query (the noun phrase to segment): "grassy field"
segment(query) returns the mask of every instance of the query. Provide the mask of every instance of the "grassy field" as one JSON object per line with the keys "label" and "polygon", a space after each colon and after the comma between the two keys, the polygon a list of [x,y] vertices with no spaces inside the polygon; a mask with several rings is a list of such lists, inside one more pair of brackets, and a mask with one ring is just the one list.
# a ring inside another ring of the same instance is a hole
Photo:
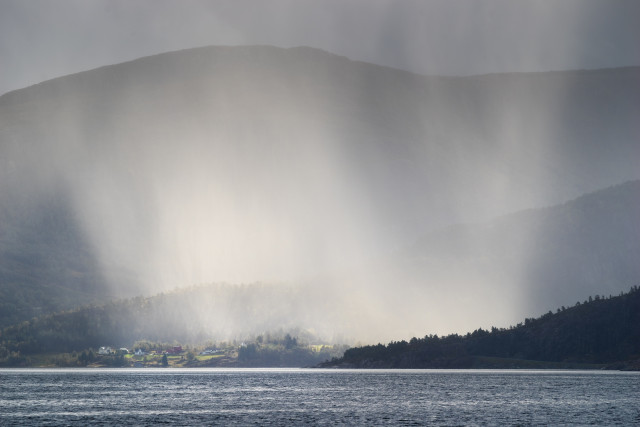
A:
{"label": "grassy field", "polygon": [[208,361],[213,359],[222,358],[224,357],[224,354],[216,354],[212,355],[198,355],[196,356],[196,360],[201,361]]}

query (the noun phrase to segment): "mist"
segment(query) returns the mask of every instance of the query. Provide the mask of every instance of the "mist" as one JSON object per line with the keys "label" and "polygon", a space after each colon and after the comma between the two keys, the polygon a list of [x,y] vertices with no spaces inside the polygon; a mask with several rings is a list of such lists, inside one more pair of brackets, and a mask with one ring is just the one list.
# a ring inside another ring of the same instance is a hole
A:
{"label": "mist", "polygon": [[[399,31],[412,9],[377,1],[364,26],[374,39],[340,46],[354,28],[341,24],[335,36],[311,32],[298,38],[302,9],[272,9],[269,14],[288,37],[271,32],[269,23],[229,6],[215,17],[218,21],[257,23],[245,32],[228,31],[224,37],[195,39],[182,31],[171,46],[204,44],[211,38],[232,44],[260,40],[260,46],[213,46],[156,55],[55,79],[4,95],[0,99],[3,175],[0,197],[4,206],[20,200],[29,208],[45,193],[60,199],[85,238],[112,296],[150,295],[206,283],[261,284],[256,296],[227,304],[229,295],[185,303],[184,311],[200,325],[223,324],[214,335],[224,337],[281,328],[305,328],[335,341],[337,336],[367,342],[473,330],[478,327],[508,326],[548,308],[550,300],[562,305],[583,297],[577,289],[557,299],[553,289],[536,294],[530,273],[541,227],[529,226],[503,236],[472,240],[457,227],[491,228],[510,213],[564,203],[582,194],[638,178],[637,89],[632,88],[638,70],[498,74],[460,77],[492,71],[534,71],[611,64],[598,55],[592,62],[568,56],[584,54],[595,6],[565,5],[558,15],[569,21],[548,21],[555,34],[532,24],[517,35],[518,56],[492,59],[497,37],[489,29],[493,11],[501,17],[499,34],[531,10],[543,25],[556,8],[531,1],[520,7],[492,1],[469,8],[433,3],[421,11],[447,17],[446,27],[419,31],[419,22]],[[475,32],[484,34],[481,59],[460,38]],[[571,37],[548,61],[542,57],[550,42],[562,38],[563,27]],[[459,77],[434,77],[354,60],[376,58],[378,63],[430,74],[453,74]],[[415,45],[430,37],[442,37],[437,49],[421,51]],[[331,52],[308,47],[277,48],[261,44],[291,45],[312,44],[336,48]],[[623,54],[612,63],[629,66],[634,60]],[[143,43],[124,56],[155,49]],[[628,283],[613,283],[610,290],[628,289]],[[389,47],[382,56],[371,49],[378,45]],[[210,10],[207,3],[196,2],[198,11]],[[348,18],[360,8],[347,4]],[[116,16],[125,7],[116,2]],[[169,18],[157,15],[156,25]]]}

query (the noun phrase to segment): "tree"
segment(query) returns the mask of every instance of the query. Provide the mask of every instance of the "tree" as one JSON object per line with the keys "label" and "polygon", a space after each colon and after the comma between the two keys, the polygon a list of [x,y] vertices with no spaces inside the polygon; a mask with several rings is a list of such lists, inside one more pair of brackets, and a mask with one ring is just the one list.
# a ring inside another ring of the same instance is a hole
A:
{"label": "tree", "polygon": [[290,334],[286,334],[284,341],[285,347],[286,349],[290,349],[297,346],[297,338],[291,337],[291,335]]}
{"label": "tree", "polygon": [[87,366],[88,362],[88,357],[86,352],[84,350],[78,358],[78,364],[81,366]]}
{"label": "tree", "polygon": [[162,358],[162,365],[163,367],[167,367],[168,365],[168,359],[167,354],[164,354]]}
{"label": "tree", "polygon": [[238,352],[238,360],[243,362],[246,361],[256,358],[258,354],[257,347],[255,344],[249,344],[247,345],[243,345],[239,347]]}
{"label": "tree", "polygon": [[114,360],[114,366],[126,366],[127,364],[126,360],[125,359],[124,354],[121,353],[117,355]]}

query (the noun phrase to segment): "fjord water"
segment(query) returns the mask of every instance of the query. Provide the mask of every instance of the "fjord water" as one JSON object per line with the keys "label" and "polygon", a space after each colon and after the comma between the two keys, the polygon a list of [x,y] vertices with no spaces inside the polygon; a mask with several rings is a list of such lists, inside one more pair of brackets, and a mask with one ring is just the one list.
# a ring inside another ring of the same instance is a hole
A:
{"label": "fjord water", "polygon": [[447,425],[587,425],[623,425],[640,424],[640,373],[577,371],[497,371],[391,370],[207,369],[180,370],[176,369],[108,369],[31,370],[0,370],[0,425],[152,425],[163,423],[178,425],[223,425],[238,424],[279,425],[322,424],[409,425],[424,424]]}

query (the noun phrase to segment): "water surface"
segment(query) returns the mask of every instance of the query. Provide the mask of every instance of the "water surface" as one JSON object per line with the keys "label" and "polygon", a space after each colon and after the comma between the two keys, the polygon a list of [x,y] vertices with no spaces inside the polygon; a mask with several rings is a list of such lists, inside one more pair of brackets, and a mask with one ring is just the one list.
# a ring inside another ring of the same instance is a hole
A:
{"label": "water surface", "polygon": [[254,369],[0,369],[0,425],[104,425],[121,424],[152,425],[163,423],[178,425],[226,425],[233,424],[286,425],[317,424],[414,425],[428,424],[437,425],[640,425],[640,373],[587,371],[367,370]]}

